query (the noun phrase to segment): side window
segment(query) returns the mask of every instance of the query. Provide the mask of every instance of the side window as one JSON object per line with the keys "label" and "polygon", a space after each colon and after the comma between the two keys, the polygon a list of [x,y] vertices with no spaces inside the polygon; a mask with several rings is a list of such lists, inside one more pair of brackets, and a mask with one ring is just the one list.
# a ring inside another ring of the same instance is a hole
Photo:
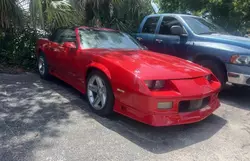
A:
{"label": "side window", "polygon": [[62,35],[60,35],[60,42],[58,43],[69,42],[76,42],[76,34],[74,30],[72,29],[68,29],[64,30],[64,31]]}
{"label": "side window", "polygon": [[175,25],[179,26],[183,27],[182,26],[178,20],[176,18],[172,17],[164,17],[161,24],[159,34],[166,35],[174,35],[170,32],[172,31],[170,30],[172,26],[176,26]]}
{"label": "side window", "polygon": [[56,41],[59,37],[61,33],[62,35],[63,30],[61,29],[57,29],[49,38],[50,41],[58,42]]}
{"label": "side window", "polygon": [[155,33],[155,32],[157,25],[158,21],[160,17],[151,17],[147,19],[143,27],[142,32],[143,33],[151,33],[151,34]]}
{"label": "side window", "polygon": [[51,41],[52,41],[56,42],[60,44],[64,42],[76,42],[76,35],[74,30],[72,29],[58,29],[51,37]]}

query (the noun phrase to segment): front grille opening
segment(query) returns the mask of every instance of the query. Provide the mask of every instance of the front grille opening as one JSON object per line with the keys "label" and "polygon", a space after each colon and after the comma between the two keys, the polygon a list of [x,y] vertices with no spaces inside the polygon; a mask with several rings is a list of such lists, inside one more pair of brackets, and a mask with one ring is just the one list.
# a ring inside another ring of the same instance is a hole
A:
{"label": "front grille opening", "polygon": [[179,112],[189,112],[198,110],[203,108],[209,105],[210,99],[210,97],[207,97],[207,98],[196,100],[181,101],[179,104]]}

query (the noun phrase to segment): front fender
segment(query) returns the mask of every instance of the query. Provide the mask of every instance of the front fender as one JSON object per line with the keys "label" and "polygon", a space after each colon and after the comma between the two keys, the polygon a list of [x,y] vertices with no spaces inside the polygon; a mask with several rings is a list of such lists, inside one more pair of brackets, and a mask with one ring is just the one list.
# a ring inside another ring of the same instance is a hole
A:
{"label": "front fender", "polygon": [[207,55],[215,57],[219,59],[224,62],[229,62],[231,58],[232,55],[237,54],[242,54],[247,52],[248,50],[244,48],[232,45],[220,43],[214,42],[195,42],[193,48],[194,52],[196,53],[195,57],[197,57],[203,55]]}
{"label": "front fender", "polygon": [[96,62],[94,62],[90,63],[87,67],[87,71],[92,68],[95,68],[101,71],[106,74],[106,75],[110,80],[111,78],[111,74],[107,67],[101,64]]}

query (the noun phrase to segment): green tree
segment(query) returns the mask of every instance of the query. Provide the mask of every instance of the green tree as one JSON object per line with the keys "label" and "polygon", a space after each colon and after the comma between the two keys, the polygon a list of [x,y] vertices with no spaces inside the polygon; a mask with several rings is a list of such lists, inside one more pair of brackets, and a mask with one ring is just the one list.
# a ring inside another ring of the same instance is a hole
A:
{"label": "green tree", "polygon": [[79,20],[76,15],[77,15],[74,9],[70,4],[69,2],[61,0],[30,0],[30,5],[29,9],[30,13],[31,21],[34,27],[39,27],[43,29],[47,28],[48,29],[52,30],[59,27],[71,26],[75,24],[79,23]]}
{"label": "green tree", "polygon": [[20,26],[22,24],[23,12],[17,0],[0,0],[0,29],[9,28],[14,25],[16,26]]}
{"label": "green tree", "polygon": [[136,0],[138,1],[130,0],[71,0],[71,2],[72,6],[76,9],[77,13],[80,13],[84,15],[83,20],[84,24],[91,26],[93,26],[97,25],[105,27],[111,27],[117,29],[118,29],[129,32],[134,31],[138,26],[143,17],[153,12],[153,11],[150,5],[150,0]]}
{"label": "green tree", "polygon": [[193,0],[159,0],[159,3],[161,7],[161,12],[167,12],[184,13],[188,11],[189,11],[196,15],[204,15],[205,13],[209,13],[208,16],[212,21],[221,26],[230,32],[241,31],[245,32],[244,31],[245,29],[249,27],[250,17],[250,11],[249,9],[250,5],[250,1],[248,0],[199,0],[201,1]]}
{"label": "green tree", "polygon": [[135,32],[143,17],[154,12],[150,4],[150,0],[71,0],[0,0],[0,32],[1,30],[0,39],[0,63],[3,63],[7,65],[13,65],[29,67],[34,67],[36,63],[32,56],[34,52],[36,40],[41,36],[40,29],[50,32],[56,28],[61,27],[81,25],[107,27],[129,32]]}

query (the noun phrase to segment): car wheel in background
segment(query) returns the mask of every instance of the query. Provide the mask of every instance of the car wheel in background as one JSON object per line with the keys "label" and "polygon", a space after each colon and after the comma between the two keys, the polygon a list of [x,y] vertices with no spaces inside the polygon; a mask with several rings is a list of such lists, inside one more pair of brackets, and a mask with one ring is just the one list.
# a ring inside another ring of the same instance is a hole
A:
{"label": "car wheel in background", "polygon": [[49,74],[48,64],[44,54],[42,52],[39,56],[38,61],[38,70],[41,78],[44,79],[48,79],[50,75]]}
{"label": "car wheel in background", "polygon": [[220,82],[222,86],[222,89],[226,84],[226,74],[224,70],[222,69],[224,69],[223,66],[215,61],[211,60],[204,60],[200,61],[197,63],[204,67],[210,69],[213,73],[218,79]]}

